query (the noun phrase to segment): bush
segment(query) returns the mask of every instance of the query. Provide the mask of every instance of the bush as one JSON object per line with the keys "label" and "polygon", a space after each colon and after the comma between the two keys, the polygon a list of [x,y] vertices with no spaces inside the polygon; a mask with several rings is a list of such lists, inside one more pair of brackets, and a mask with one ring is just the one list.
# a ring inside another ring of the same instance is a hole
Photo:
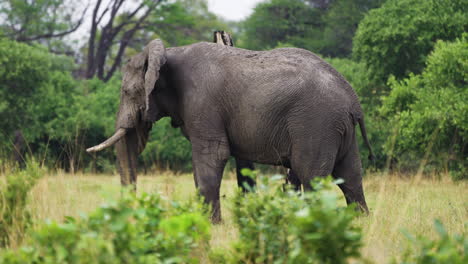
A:
{"label": "bush", "polygon": [[441,222],[436,220],[434,225],[440,239],[434,239],[432,240],[422,236],[416,237],[407,232],[404,233],[411,242],[412,248],[408,248],[401,263],[407,264],[411,263],[418,264],[425,264],[429,263],[434,264],[441,264],[445,263],[458,264],[468,263],[468,238],[464,235],[458,235],[450,236]]}
{"label": "bush", "polygon": [[142,154],[143,163],[151,165],[155,163],[161,167],[166,167],[173,169],[188,171],[191,171],[192,167],[191,160],[192,162],[192,155],[190,142],[183,136],[179,128],[172,128],[170,118],[165,117],[154,124],[151,132],[150,133],[150,137],[146,147]]}
{"label": "bush", "polygon": [[301,0],[273,0],[269,1],[265,1],[256,5],[251,15],[242,23],[243,35],[243,42],[239,43],[246,48],[256,50],[262,50],[274,48],[280,43],[286,43],[291,44],[297,47],[306,48],[314,47],[323,42],[321,39],[316,37],[318,34],[322,35],[319,28],[322,23],[320,10],[311,7]]}
{"label": "bush", "polygon": [[4,251],[0,256],[0,263],[196,263],[200,253],[207,245],[210,237],[208,217],[203,213],[203,208],[199,202],[191,201],[185,204],[164,201],[157,195],[144,194],[138,197],[131,195],[126,195],[120,201],[103,206],[88,216],[78,219],[69,217],[65,223],[61,224],[53,222],[47,223],[32,234],[27,246],[15,251]]}
{"label": "bush", "polygon": [[426,69],[419,75],[412,75],[408,78],[401,81],[391,79],[389,83],[392,89],[388,97],[384,98],[381,112],[398,130],[398,136],[394,146],[388,142],[386,146],[387,153],[394,148],[393,158],[400,161],[400,168],[411,169],[422,161],[426,162],[427,168],[435,171],[450,170],[456,179],[466,178],[468,174],[466,170],[468,166],[468,115],[468,88],[467,84],[468,76],[468,47],[466,36],[453,42],[438,42],[433,53],[428,57]]}
{"label": "bush", "polygon": [[406,77],[410,73],[420,73],[424,68],[424,64],[427,56],[433,49],[436,40],[454,40],[466,31],[468,25],[467,6],[465,0],[388,0],[379,8],[371,10],[360,23],[353,41],[353,55],[359,60],[365,63],[370,71],[370,76],[384,83],[392,73],[398,79]]}
{"label": "bush", "polygon": [[302,195],[291,191],[283,192],[282,177],[276,176],[270,179],[261,176],[257,191],[255,194],[238,195],[234,207],[234,221],[239,230],[239,241],[235,244],[236,250],[230,261],[236,263],[347,263],[351,257],[360,258],[359,250],[361,246],[361,230],[352,223],[355,214],[353,208],[347,207],[341,207],[337,206],[338,196],[335,192],[330,191],[331,179],[313,182],[316,191]]}
{"label": "bush", "polygon": [[0,185],[0,247],[5,247],[14,244],[19,244],[25,235],[26,230],[31,226],[32,222],[30,213],[27,207],[27,199],[29,191],[33,188],[36,182],[44,173],[37,163],[33,161],[29,161],[25,169],[21,171],[17,170],[6,176],[6,181],[4,185]]}
{"label": "bush", "polygon": [[[30,46],[12,41],[4,40],[0,40],[0,117],[3,121],[0,125],[0,137],[10,136],[15,129],[22,129],[25,136],[30,142],[46,134],[50,119],[57,118],[60,114],[62,108],[67,107],[71,104],[70,95],[75,85],[75,82],[68,71],[74,66],[70,59],[63,56],[59,56],[49,53],[45,48],[38,46]],[[0,138],[4,142],[9,142],[4,138]],[[1,144],[0,147],[6,147]]]}
{"label": "bush", "polygon": [[292,225],[296,236],[294,250],[291,254],[291,259],[292,263],[348,263],[349,258],[354,257],[359,258],[362,245],[362,240],[361,229],[352,223],[355,216],[354,208],[350,207],[341,208],[337,206],[338,198],[337,194],[329,191],[331,180],[323,182],[317,181],[313,188],[317,193],[310,194],[306,201],[308,206],[295,213],[295,220]]}

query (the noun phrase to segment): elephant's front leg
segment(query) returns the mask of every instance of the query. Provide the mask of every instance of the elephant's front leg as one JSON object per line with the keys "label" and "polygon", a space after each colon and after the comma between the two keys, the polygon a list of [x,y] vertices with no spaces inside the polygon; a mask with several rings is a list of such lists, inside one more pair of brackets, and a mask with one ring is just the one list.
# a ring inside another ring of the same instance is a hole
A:
{"label": "elephant's front leg", "polygon": [[221,221],[220,200],[220,189],[222,176],[225,165],[230,155],[228,140],[210,140],[191,138],[192,148],[192,158],[194,170],[194,177],[196,186],[199,192],[203,197],[205,202],[211,206],[211,219],[213,223],[217,223]]}

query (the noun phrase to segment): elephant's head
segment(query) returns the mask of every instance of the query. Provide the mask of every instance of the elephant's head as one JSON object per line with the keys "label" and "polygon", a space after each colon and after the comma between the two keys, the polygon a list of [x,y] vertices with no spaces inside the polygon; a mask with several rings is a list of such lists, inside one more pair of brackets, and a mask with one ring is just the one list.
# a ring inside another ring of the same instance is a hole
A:
{"label": "elephant's head", "polygon": [[160,75],[160,70],[166,61],[166,56],[165,47],[160,39],[151,41],[142,52],[132,57],[123,70],[124,75],[122,82],[120,104],[116,120],[116,132],[108,139],[102,143],[86,150],[89,152],[96,152],[116,144],[118,162],[122,183],[126,184],[134,182],[134,177],[136,177],[136,159],[138,155],[143,149],[146,144],[152,123],[162,117],[162,113],[152,98],[153,93]]}

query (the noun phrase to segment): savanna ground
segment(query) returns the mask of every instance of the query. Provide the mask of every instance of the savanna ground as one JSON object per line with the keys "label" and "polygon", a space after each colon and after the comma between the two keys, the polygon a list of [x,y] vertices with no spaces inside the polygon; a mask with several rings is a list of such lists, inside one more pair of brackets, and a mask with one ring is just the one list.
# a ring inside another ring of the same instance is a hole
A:
{"label": "savanna ground", "polygon": [[[442,221],[449,233],[466,234],[466,221],[468,217],[468,202],[467,181],[454,182],[448,176],[420,177],[420,175],[402,175],[379,173],[367,175],[364,180],[364,185],[367,201],[371,211],[369,217],[361,217],[355,220],[363,228],[364,240],[363,255],[376,263],[387,263],[395,256],[400,256],[410,241],[403,235],[402,230],[407,230],[413,234],[433,238],[437,236],[434,227],[434,218]],[[106,201],[118,198],[120,194],[120,184],[118,175],[70,174],[59,172],[48,174],[38,182],[31,193],[29,204],[36,224],[40,223],[47,219],[62,221],[65,216],[78,216],[91,211]],[[168,171],[161,171],[138,177],[138,192],[158,192],[162,195],[177,200],[185,199],[196,194],[192,174],[178,174]],[[236,186],[235,174],[231,171],[224,174],[221,191],[223,223],[212,227],[211,248],[229,250],[229,245],[236,239],[237,231],[232,221],[230,209]],[[336,186],[335,191],[341,191]],[[345,203],[343,197],[341,203]]]}

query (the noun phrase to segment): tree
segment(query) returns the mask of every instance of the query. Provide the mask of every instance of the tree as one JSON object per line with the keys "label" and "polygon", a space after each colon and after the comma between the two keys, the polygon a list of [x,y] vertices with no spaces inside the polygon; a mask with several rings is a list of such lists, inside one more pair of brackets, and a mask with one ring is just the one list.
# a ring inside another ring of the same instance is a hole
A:
{"label": "tree", "polygon": [[[104,8],[102,0],[97,0],[92,11],[92,15],[90,33],[88,44],[87,61],[86,78],[90,79],[95,76],[104,81],[108,81],[120,65],[125,51],[136,32],[146,27],[145,23],[150,14],[158,9],[158,5],[165,0],[159,0],[139,1],[133,9],[124,9],[124,4],[125,0],[110,0]],[[112,54],[113,48],[115,44],[119,44],[115,55]],[[102,29],[98,31],[100,25]]]}
{"label": "tree", "polygon": [[395,146],[390,146],[389,142],[386,147],[388,152],[394,147],[393,157],[399,160],[402,168],[412,168],[416,161],[426,162],[429,168],[436,170],[452,170],[455,174],[456,178],[467,177],[468,158],[468,62],[468,49],[467,35],[452,42],[437,41],[434,50],[427,58],[426,68],[418,75],[411,74],[408,78],[398,81],[394,78],[390,78],[390,85],[392,89],[388,97],[384,98],[381,114],[387,117],[389,122],[398,128],[398,135]]}
{"label": "tree", "polygon": [[43,49],[31,47],[13,41],[1,40],[0,45],[0,118],[3,120],[0,125],[1,131],[8,135],[17,129],[21,128],[22,124],[32,123],[31,99],[36,99],[37,88],[43,85],[48,79],[48,69],[52,65],[51,60]]}
{"label": "tree", "polygon": [[351,54],[352,46],[352,39],[359,23],[366,13],[371,9],[379,6],[384,0],[343,0],[325,1],[295,0],[291,1],[283,0],[272,0],[258,4],[253,13],[244,23],[244,36],[242,45],[248,48],[255,49],[268,49],[276,47],[294,46],[307,49],[325,56],[340,57],[346,57]]}
{"label": "tree", "polygon": [[161,6],[160,10],[152,14],[149,21],[155,26],[146,30],[160,37],[170,46],[178,46],[190,44],[200,41],[211,41],[212,37],[212,32],[216,30],[228,30],[228,26],[217,18],[215,14],[211,13],[208,9],[206,0],[179,0],[179,1]]}
{"label": "tree", "polygon": [[353,54],[355,58],[365,63],[370,71],[370,75],[384,84],[391,73],[398,79],[403,78],[412,72],[416,74],[422,71],[427,56],[432,50],[436,40],[453,40],[459,36],[468,29],[467,0],[387,0],[380,8],[372,10],[361,22],[354,38]]}
{"label": "tree", "polygon": [[310,49],[314,51],[315,42],[320,41],[317,36],[320,36],[320,29],[323,28],[322,17],[322,13],[320,9],[314,8],[306,4],[301,0],[272,0],[258,4],[255,8],[254,11],[250,17],[246,19],[243,26],[244,30],[243,42],[240,45],[250,49],[258,50],[274,48],[283,42],[293,46]]}
{"label": "tree", "polygon": [[323,45],[320,49],[320,53],[327,56],[338,57],[347,57],[351,55],[353,43],[352,40],[358,27],[359,22],[361,21],[369,10],[380,6],[385,0],[335,0],[330,4],[326,13],[323,19],[324,23],[323,38]]}
{"label": "tree", "polygon": [[51,125],[63,117],[67,110],[73,103],[73,94],[76,84],[70,73],[72,63],[69,58],[51,54],[41,46],[29,46],[23,43],[7,40],[0,40],[0,119],[3,120],[0,125],[0,137],[2,144],[0,148],[7,149],[11,148],[11,138],[15,130],[21,129],[27,142],[32,143],[44,137],[51,138],[55,132],[63,132],[63,124],[58,123]]}
{"label": "tree", "polygon": [[0,2],[0,18],[4,21],[0,28],[1,36],[21,42],[31,43],[38,42],[45,44],[52,50],[53,44],[50,39],[61,38],[77,30],[83,22],[85,13],[87,9],[85,7],[80,13],[80,17],[75,17],[76,10],[76,6],[67,0],[4,0]]}
{"label": "tree", "polygon": [[330,5],[333,1],[334,0],[305,0],[305,2],[312,6],[316,8],[324,9],[328,9]]}

